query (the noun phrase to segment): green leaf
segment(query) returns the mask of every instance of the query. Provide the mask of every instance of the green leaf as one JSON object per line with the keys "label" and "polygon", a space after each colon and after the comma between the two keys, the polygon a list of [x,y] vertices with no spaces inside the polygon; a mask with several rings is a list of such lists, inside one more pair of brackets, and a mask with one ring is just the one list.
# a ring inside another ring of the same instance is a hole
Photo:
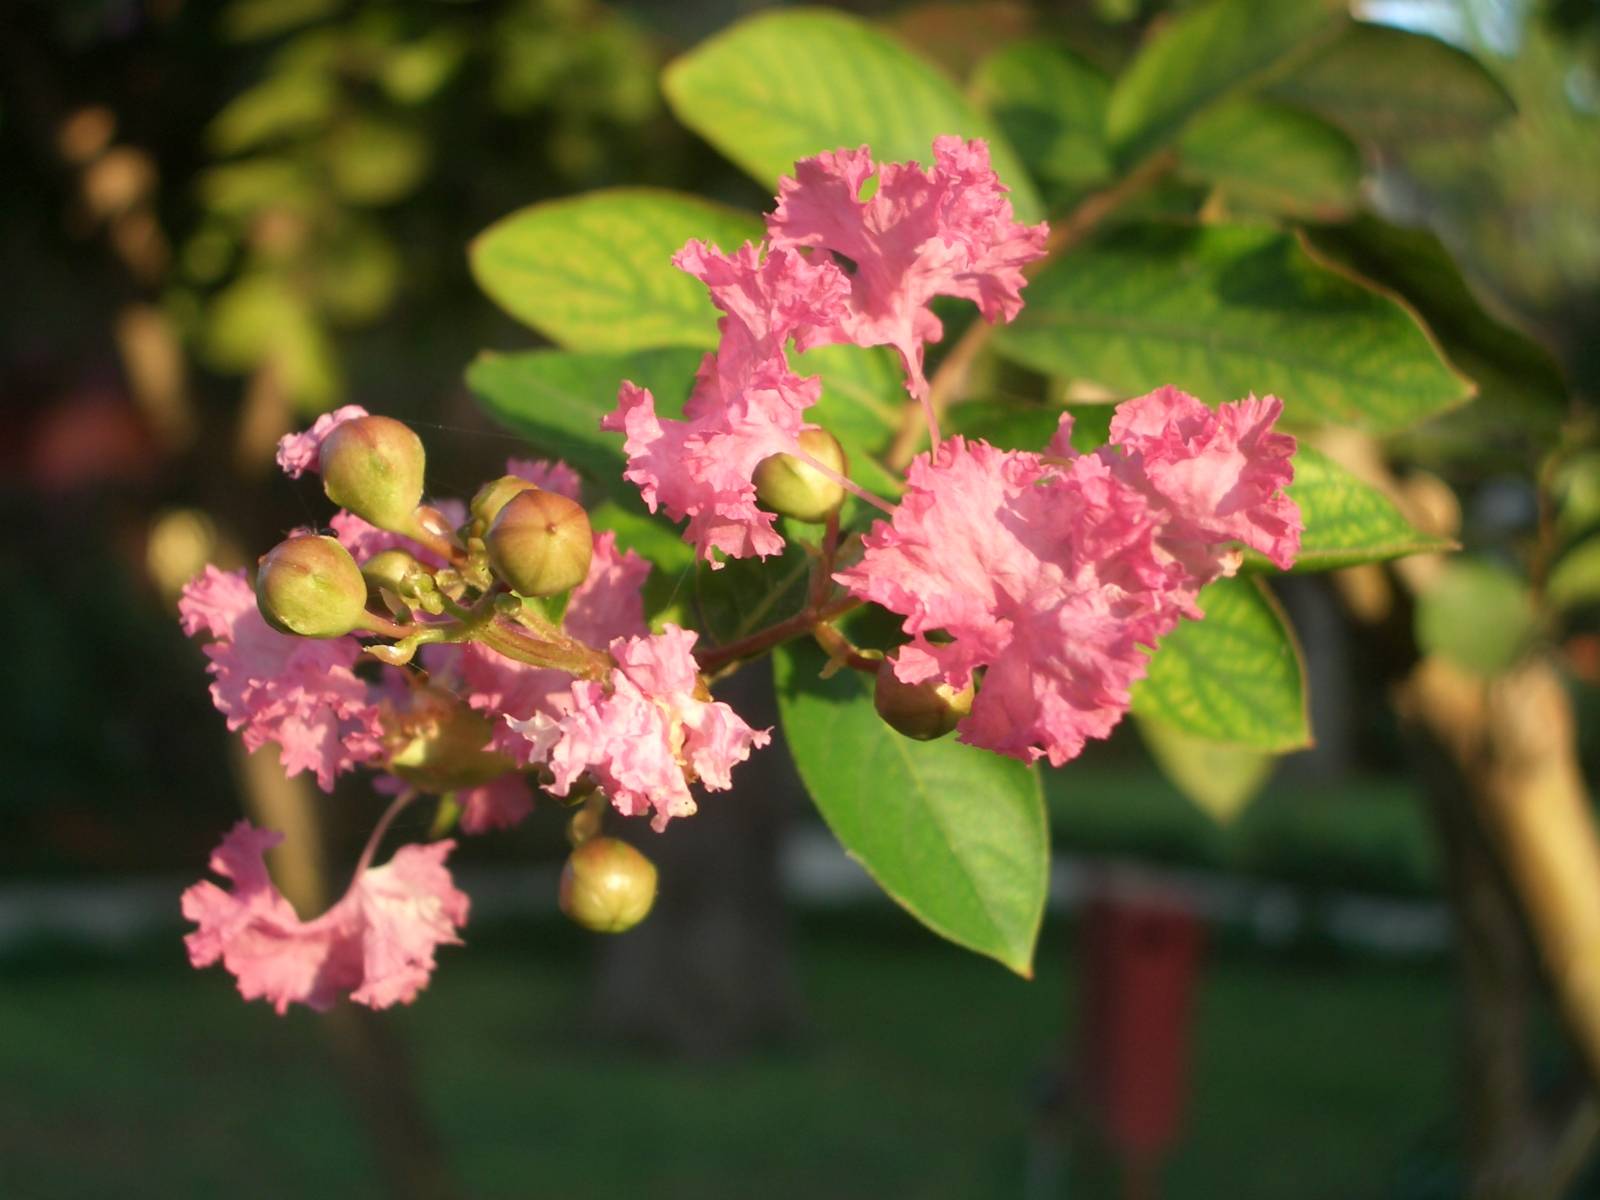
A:
{"label": "green leaf", "polygon": [[763,559],[729,559],[715,569],[703,562],[696,567],[694,590],[697,624],[712,644],[720,645],[735,641],[765,626],[798,613],[804,604],[812,559],[791,539],[779,555]]}
{"label": "green leaf", "polygon": [[1218,106],[1192,121],[1180,142],[1180,158],[1185,174],[1222,186],[1229,195],[1288,215],[1329,219],[1352,211],[1358,204],[1362,166],[1358,149],[1342,132],[1316,118],[1286,107],[1253,100],[1237,100]]}
{"label": "green leaf", "polygon": [[997,399],[982,399],[963,403],[950,408],[943,422],[948,432],[986,441],[999,448],[1039,452],[1055,433],[1062,411],[1043,404]]}
{"label": "green leaf", "polygon": [[581,354],[551,349],[514,354],[483,353],[469,366],[466,381],[487,412],[502,424],[527,438],[539,451],[560,458],[586,473],[613,496],[637,502],[637,490],[620,477],[625,464],[622,436],[600,430],[600,417],[615,408],[618,385],[625,378],[652,390],[662,415],[677,415],[687,394],[702,353],[689,348],[666,348],[626,354]]}
{"label": "green leaf", "polygon": [[923,743],[906,739],[881,722],[872,706],[870,677],[847,669],[823,681],[824,655],[808,643],[790,643],[774,655],[779,708],[788,745],[808,791],[837,839],[895,901],[939,935],[994,959],[1029,978],[1048,885],[1048,835],[1038,774],[1016,761],[946,740]]}
{"label": "green leaf", "polygon": [[1395,300],[1317,262],[1294,237],[1268,229],[1222,225],[1198,228],[1146,225],[1129,228],[1085,246],[1041,273],[1028,287],[1028,303],[1015,323],[997,330],[994,345],[1004,355],[1042,371],[1091,380],[1130,397],[1169,383],[1214,403],[1267,392],[1283,398],[1290,422],[1350,424],[1378,433],[1399,430],[1460,403],[1471,395],[1470,385],[1450,369],[1412,313]]}
{"label": "green leaf", "polygon": [[1132,163],[1176,139],[1187,122],[1213,104],[1252,89],[1285,72],[1336,34],[1346,21],[1338,0],[1205,0],[1155,26],[1152,35],[1113,86],[1106,121],[1111,141],[1121,159]]}
{"label": "green leaf", "polygon": [[974,100],[993,118],[1053,202],[1108,179],[1114,170],[1104,129],[1110,85],[1105,73],[1065,49],[1044,41],[1016,42],[986,57],[976,68],[969,88]]}
{"label": "green leaf", "polygon": [[930,161],[932,140],[944,134],[987,138],[994,168],[1009,189],[1018,220],[1035,221],[1042,215],[1040,202],[1017,156],[991,120],[973,106],[938,69],[883,32],[851,16],[818,8],[764,13],[741,21],[669,64],[662,81],[667,100],[680,120],[763,184],[772,187],[799,159],[840,148],[868,144],[879,162]]}
{"label": "green leaf", "polygon": [[492,225],[469,248],[472,271],[481,288],[506,311],[569,350],[618,353],[671,345],[713,347],[717,342],[716,313],[703,284],[672,266],[671,258],[691,237],[712,243],[727,251],[762,235],[761,223],[751,215],[691,196],[653,189],[607,189],[523,208]]}
{"label": "green leaf", "polygon": [[1525,582],[1506,568],[1487,560],[1463,558],[1448,563],[1443,571],[1419,597],[1415,617],[1415,634],[1423,652],[1441,655],[1463,669],[1489,678],[1510,668],[1528,646],[1538,629],[1532,601]]}
{"label": "green leaf", "polygon": [[1261,751],[1280,752],[1303,748],[1312,742],[1307,714],[1304,672],[1299,648],[1279,608],[1257,580],[1236,577],[1216,581],[1201,592],[1198,603],[1206,617],[1199,622],[1185,621],[1164,638],[1152,658],[1148,674],[1134,689],[1132,711],[1194,736]]}
{"label": "green leaf", "polygon": [[820,374],[824,385],[818,403],[805,414],[808,421],[824,426],[839,440],[847,454],[850,478],[876,494],[894,498],[903,488],[903,480],[883,467],[876,456],[886,449],[897,431],[908,401],[898,357],[885,347],[821,346],[800,354],[791,354],[791,363],[797,374]]}
{"label": "green leaf", "polygon": [[[1381,561],[1411,554],[1446,551],[1456,547],[1451,541],[1423,533],[1410,524],[1385,494],[1359,479],[1320,452],[1302,444],[1294,457],[1295,477],[1287,492],[1298,504],[1305,527],[1300,554],[1293,569],[1297,572],[1323,571],[1365,562]],[[1262,569],[1271,569],[1266,560],[1253,552],[1247,552],[1247,565]]]}
{"label": "green leaf", "polygon": [[1595,535],[1569,550],[1559,559],[1549,575],[1546,586],[1546,594],[1549,601],[1559,609],[1568,609],[1600,602],[1600,535]]}
{"label": "green leaf", "polygon": [[1306,236],[1314,253],[1399,294],[1424,319],[1451,363],[1479,387],[1475,403],[1428,427],[1428,449],[1481,462],[1485,454],[1504,454],[1507,467],[1519,470],[1530,454],[1555,441],[1568,410],[1567,389],[1559,367],[1547,350],[1481,304],[1447,250],[1435,235],[1423,229],[1407,229],[1366,215],[1352,222],[1308,230]]}
{"label": "green leaf", "polygon": [[1276,762],[1277,755],[1200,737],[1148,716],[1135,718],[1142,738],[1154,761],[1169,781],[1220,825],[1229,823],[1263,788]]}
{"label": "green leaf", "polygon": [[1443,139],[1481,136],[1516,110],[1508,91],[1472,56],[1431,37],[1379,25],[1350,23],[1336,39],[1267,87],[1269,96],[1310,109],[1342,127],[1354,137],[1393,147],[1429,143]]}

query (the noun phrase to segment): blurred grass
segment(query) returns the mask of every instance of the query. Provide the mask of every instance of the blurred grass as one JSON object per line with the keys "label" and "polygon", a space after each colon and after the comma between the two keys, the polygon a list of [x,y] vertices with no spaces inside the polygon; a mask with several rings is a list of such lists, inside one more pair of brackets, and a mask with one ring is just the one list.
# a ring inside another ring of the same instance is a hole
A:
{"label": "blurred grass", "polygon": [[[797,960],[811,1025],[798,1045],[735,1061],[681,1064],[591,1038],[583,1022],[585,945],[546,925],[480,930],[469,952],[448,950],[433,984],[414,1007],[394,1014],[467,1194],[476,1197],[894,1197],[962,1198],[1021,1194],[1042,1085],[1060,1061],[1078,988],[1068,927],[1047,926],[1038,979],[1031,985],[921,934],[894,914],[808,918],[798,935]],[[174,940],[131,960],[68,962],[59,953],[7,965],[0,1019],[0,1195],[55,1200],[83,1197],[378,1197],[368,1150],[308,1013],[277,1019],[263,1005],[241,1005],[221,971],[190,972]],[[1380,1196],[1409,1149],[1450,1114],[1450,980],[1442,968],[1392,965],[1341,956],[1276,956],[1218,947],[1201,990],[1189,1131],[1167,1174],[1167,1198]]]}

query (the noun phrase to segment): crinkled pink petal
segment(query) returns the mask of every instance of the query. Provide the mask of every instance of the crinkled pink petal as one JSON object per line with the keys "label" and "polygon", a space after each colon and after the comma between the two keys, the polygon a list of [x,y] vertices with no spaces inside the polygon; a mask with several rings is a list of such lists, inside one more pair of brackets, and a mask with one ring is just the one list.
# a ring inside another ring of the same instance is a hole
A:
{"label": "crinkled pink petal", "polygon": [[525,777],[517,773],[508,773],[486,784],[457,791],[454,798],[460,809],[459,826],[467,834],[478,834],[514,827],[532,812],[534,804],[531,790]]}
{"label": "crinkled pink petal", "polygon": [[575,501],[580,499],[581,480],[576,471],[564,462],[540,459],[519,459],[513,458],[506,461],[506,473],[528,481],[543,490],[555,492]]}
{"label": "crinkled pink petal", "polygon": [[907,490],[893,517],[870,530],[861,562],[835,576],[856,595],[899,613],[912,640],[895,655],[895,674],[910,683],[936,678],[963,687],[978,667],[986,669],[972,712],[959,726],[961,740],[1029,761],[1044,756],[1057,765],[1079,754],[1088,739],[1106,737],[1129,707],[1131,686],[1146,672],[1149,649],[1185,616],[1199,616],[1194,600],[1204,584],[1237,568],[1236,538],[1292,563],[1301,523],[1293,504],[1279,491],[1292,477],[1293,438],[1271,431],[1277,408],[1255,400],[1198,412],[1181,393],[1157,393],[1122,406],[1111,428],[1124,431],[1130,445],[1077,457],[1065,442],[1066,424],[1050,448],[1065,463],[952,438],[912,463]]}
{"label": "crinkled pink petal", "polygon": [[467,918],[469,899],[455,888],[444,862],[455,843],[448,841],[400,848],[386,866],[364,871],[340,900],[319,918],[303,922],[269,879],[263,855],[283,837],[239,821],[210,859],[211,870],[233,884],[229,891],[208,880],[193,884],[182,896],[182,912],[198,928],[185,938],[192,965],[198,968],[220,961],[235,976],[244,999],[266,998],[281,1015],[293,1002],[324,1011],[343,996],[377,1009],[411,1001],[430,978],[437,945],[460,943],[455,931]]}
{"label": "crinkled pink petal", "polygon": [[280,746],[282,764],[289,775],[311,770],[324,791],[331,791],[335,776],[381,756],[379,709],[368,684],[353,673],[362,648],[355,638],[306,639],[276,633],[261,619],[252,590],[242,571],[225,573],[211,566],[184,588],[179,604],[181,626],[192,635],[203,629],[216,639],[203,647],[213,679],[211,693],[215,704],[252,753],[270,741]]}
{"label": "crinkled pink petal", "polygon": [[[921,399],[928,390],[922,367],[924,343],[940,340],[943,328],[928,303],[937,294],[974,300],[986,320],[1011,320],[1021,307],[1022,267],[1045,254],[1047,225],[1023,226],[1015,221],[1007,193],[990,166],[986,142],[945,136],[934,141],[934,165],[927,172],[916,163],[874,165],[868,147],[826,153],[796,163],[794,177],[780,180],[777,207],[767,221],[773,247],[818,247],[853,263],[849,312],[832,331],[807,332],[803,345],[826,340],[895,347],[905,364],[908,390]],[[864,183],[876,173],[879,185],[869,199],[860,199]]]}
{"label": "crinkled pink petal", "polygon": [[1111,441],[1122,446],[1134,470],[1176,515],[1166,533],[1167,540],[1206,543],[1232,539],[1262,553],[1281,569],[1288,569],[1298,555],[1302,523],[1296,503],[1283,491],[1293,479],[1294,438],[1273,428],[1284,407],[1276,397],[1254,397],[1213,410],[1194,397],[1168,386],[1119,406],[1110,428]]}
{"label": "crinkled pink petal", "polygon": [[352,419],[368,416],[368,411],[358,405],[347,405],[331,412],[319,416],[308,431],[286,435],[279,440],[276,455],[277,465],[291,478],[298,478],[308,471],[318,470],[321,443],[336,426]]}
{"label": "crinkled pink petal", "polygon": [[770,740],[770,732],[752,729],[723,702],[706,699],[692,652],[696,634],[668,624],[659,635],[615,639],[609,651],[618,665],[605,683],[579,679],[571,686],[569,711],[507,723],[539,746],[554,777],[550,790],[561,797],[586,776],[610,795],[614,807],[626,815],[654,814],[651,825],[659,831],[673,818],[692,814],[697,809],[688,785],[696,777],[711,791],[731,787],[731,768]]}
{"label": "crinkled pink petal", "polygon": [[604,645],[614,638],[641,635],[647,631],[642,591],[650,571],[650,562],[631,549],[619,552],[615,532],[603,531],[595,536],[590,567],[585,580],[572,592],[563,619],[563,629],[574,637],[592,646]]}
{"label": "crinkled pink petal", "polygon": [[767,556],[781,552],[784,542],[774,529],[774,516],[757,507],[752,477],[757,465],[770,455],[794,449],[805,412],[820,396],[820,380],[796,376],[786,360],[787,341],[805,331],[830,327],[842,317],[849,285],[844,273],[831,263],[812,262],[793,251],[775,251],[762,258],[757,247],[748,244],[731,256],[697,242],[691,242],[673,260],[678,266],[706,283],[723,315],[719,348],[703,361],[682,420],[659,418],[652,393],[629,382],[621,385],[617,409],[601,420],[603,429],[624,433],[629,464],[624,477],[637,486],[652,512],[663,507],[674,520],[689,520],[684,535],[714,567],[718,550],[729,557]]}

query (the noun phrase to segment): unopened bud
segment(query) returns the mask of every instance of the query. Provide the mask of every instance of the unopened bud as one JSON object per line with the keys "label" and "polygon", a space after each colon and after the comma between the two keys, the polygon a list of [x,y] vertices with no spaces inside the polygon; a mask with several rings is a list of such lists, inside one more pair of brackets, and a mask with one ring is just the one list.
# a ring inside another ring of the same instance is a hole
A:
{"label": "unopened bud", "polygon": [[379,528],[402,533],[410,531],[424,486],[425,452],[419,437],[402,422],[384,416],[367,416],[339,423],[324,439],[319,450],[319,467],[328,499]]}
{"label": "unopened bud", "polygon": [[556,493],[536,489],[517,493],[504,503],[484,539],[493,570],[519,594],[530,597],[546,597],[563,593],[583,582],[588,575],[593,549],[593,537],[588,517],[581,505]]}
{"label": "unopened bud", "polygon": [[479,530],[486,530],[509,500],[520,492],[537,489],[530,481],[514,475],[506,475],[482,485],[474,496],[468,509]]}
{"label": "unopened bud", "polygon": [[408,552],[396,548],[380,552],[369,559],[359,567],[370,588],[387,590],[400,598],[412,598],[425,587],[430,591],[433,581],[426,569]]}
{"label": "unopened bud", "polygon": [[594,932],[621,933],[638,924],[649,912],[656,894],[657,874],[655,866],[638,850],[628,843],[610,837],[592,837],[571,852],[562,872],[559,889],[559,900],[561,911],[578,924]]}
{"label": "unopened bud", "polygon": [[885,660],[878,669],[874,694],[874,706],[884,721],[901,734],[917,740],[932,740],[946,735],[971,711],[975,690],[971,682],[959,690],[948,684],[933,680],[913,684],[902,681],[894,673],[893,663]]}
{"label": "unopened bud", "polygon": [[480,786],[516,768],[510,758],[487,748],[495,726],[481,714],[471,711],[449,693],[433,688],[418,688],[411,694],[407,708],[394,712],[388,721],[388,743],[391,753],[387,766],[391,772],[427,793],[441,793]]}
{"label": "unopened bud", "polygon": [[333,537],[301,534],[279,544],[260,560],[256,589],[258,608],[269,625],[281,632],[315,638],[332,638],[346,635],[358,626],[366,606],[368,588],[359,568],[347,550]]}
{"label": "unopened bud", "polygon": [[[770,456],[759,463],[753,475],[758,502],[769,511],[804,522],[821,522],[837,511],[844,499],[845,491],[840,483],[795,455],[782,453]],[[798,438],[800,448],[841,477],[846,475],[847,461],[842,448],[834,436],[821,428],[801,431]]]}

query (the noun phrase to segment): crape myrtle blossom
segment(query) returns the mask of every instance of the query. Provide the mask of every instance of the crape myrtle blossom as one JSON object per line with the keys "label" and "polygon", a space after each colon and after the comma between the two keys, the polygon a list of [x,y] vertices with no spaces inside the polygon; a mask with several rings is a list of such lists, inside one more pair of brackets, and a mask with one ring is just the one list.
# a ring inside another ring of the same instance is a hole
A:
{"label": "crape myrtle blossom", "polygon": [[801,350],[820,340],[845,314],[850,281],[837,266],[790,251],[769,251],[747,244],[731,256],[692,240],[673,259],[675,265],[706,284],[722,316],[720,347],[703,360],[681,420],[658,418],[652,393],[628,381],[621,385],[618,408],[601,420],[603,429],[624,433],[629,464],[623,476],[636,485],[652,512],[662,507],[674,520],[689,519],[684,536],[716,567],[716,550],[735,558],[779,554],[785,542],[773,528],[774,516],[758,507],[752,477],[759,462],[774,454],[796,450],[806,411],[820,396],[820,379],[795,375],[787,360],[786,343],[793,337]]}
{"label": "crape myrtle blossom", "polygon": [[385,866],[361,869],[343,897],[321,916],[303,921],[268,877],[264,852],[282,841],[282,835],[239,822],[212,854],[210,869],[231,883],[230,890],[204,880],[188,888],[182,896],[182,914],[199,926],[184,939],[193,965],[198,968],[220,961],[234,976],[245,1000],[264,998],[282,1015],[294,1002],[325,1011],[343,996],[376,1009],[410,1002],[429,979],[437,946],[461,942],[455,931],[468,919],[469,899],[454,887],[444,862],[455,845],[449,840],[401,847]]}
{"label": "crape myrtle blossom", "polygon": [[1195,601],[1202,586],[1238,569],[1241,543],[1286,569],[1298,553],[1301,523],[1297,507],[1281,490],[1292,480],[1293,437],[1272,431],[1282,402],[1251,398],[1214,411],[1182,392],[1167,387],[1119,406],[1111,427],[1114,444],[1087,456],[1072,451],[1068,416],[1044,456],[953,438],[911,464],[908,490],[890,521],[874,524],[859,563],[835,575],[853,594],[902,615],[910,640],[894,657],[895,676],[910,684],[934,679],[964,688],[979,667],[985,670],[971,713],[958,726],[960,740],[1028,761],[1044,757],[1057,766],[1079,754],[1087,739],[1106,737],[1129,707],[1131,686],[1147,671],[1147,653],[1182,617],[1201,617]]}
{"label": "crape myrtle blossom", "polygon": [[344,406],[318,417],[309,430],[286,435],[279,440],[276,453],[276,464],[292,479],[318,470],[321,445],[334,428],[347,421],[368,416],[369,412],[361,406],[352,404]]}
{"label": "crape myrtle blossom", "polygon": [[[629,381],[620,387],[618,408],[602,419],[602,428],[626,434],[627,477],[653,511],[662,507],[674,520],[689,519],[684,536],[716,568],[717,550],[730,557],[773,556],[785,545],[770,513],[757,506],[753,473],[762,460],[779,453],[801,453],[796,443],[807,410],[820,396],[820,379],[797,377],[786,358],[790,339],[798,351],[834,343],[894,346],[905,364],[908,390],[924,403],[935,443],[939,439],[922,367],[924,343],[941,339],[944,330],[928,305],[936,294],[971,299],[987,320],[1010,320],[1021,307],[1022,267],[1044,254],[1048,227],[1018,225],[982,141],[943,136],[934,142],[934,167],[927,172],[915,163],[875,165],[867,148],[826,153],[797,163],[795,177],[782,180],[766,243],[727,255],[691,240],[673,263],[706,284],[721,312],[719,347],[703,363],[681,421],[658,418],[652,394]],[[859,199],[864,184],[876,174],[879,186],[869,199]]]}
{"label": "crape myrtle blossom", "polygon": [[213,679],[210,691],[215,705],[251,752],[270,742],[278,744],[286,773],[312,772],[322,790],[331,792],[336,775],[378,758],[382,748],[379,707],[368,683],[353,671],[363,649],[355,638],[309,639],[279,633],[270,628],[258,610],[255,594],[243,571],[226,572],[210,565],[183,589],[179,604],[180,621],[186,635],[209,634],[214,640],[203,647]]}
{"label": "crape myrtle blossom", "polygon": [[524,736],[553,773],[550,792],[565,797],[581,779],[588,777],[610,796],[613,806],[626,815],[653,815],[651,825],[659,833],[672,818],[692,815],[697,807],[687,785],[696,778],[710,791],[731,788],[731,768],[770,741],[770,731],[752,729],[727,704],[708,698],[691,651],[697,635],[668,623],[659,635],[615,639],[608,649],[617,665],[606,681],[576,680],[554,715],[542,711],[526,721],[508,717],[509,726]]}
{"label": "crape myrtle blossom", "polygon": [[[1049,228],[1043,223],[1027,227],[1016,222],[1006,190],[992,169],[986,142],[946,136],[935,139],[933,167],[926,171],[915,162],[875,164],[868,147],[824,153],[797,163],[794,176],[780,180],[777,208],[766,220],[770,244],[776,248],[809,247],[844,257],[854,266],[848,310],[835,328],[813,334],[814,340],[893,346],[904,362],[909,393],[921,400],[929,389],[923,373],[924,344],[942,339],[942,323],[927,305],[936,294],[972,300],[987,321],[1012,320],[1022,306],[1023,266],[1043,256]],[[864,186],[876,174],[877,188],[868,199],[861,199]]]}

